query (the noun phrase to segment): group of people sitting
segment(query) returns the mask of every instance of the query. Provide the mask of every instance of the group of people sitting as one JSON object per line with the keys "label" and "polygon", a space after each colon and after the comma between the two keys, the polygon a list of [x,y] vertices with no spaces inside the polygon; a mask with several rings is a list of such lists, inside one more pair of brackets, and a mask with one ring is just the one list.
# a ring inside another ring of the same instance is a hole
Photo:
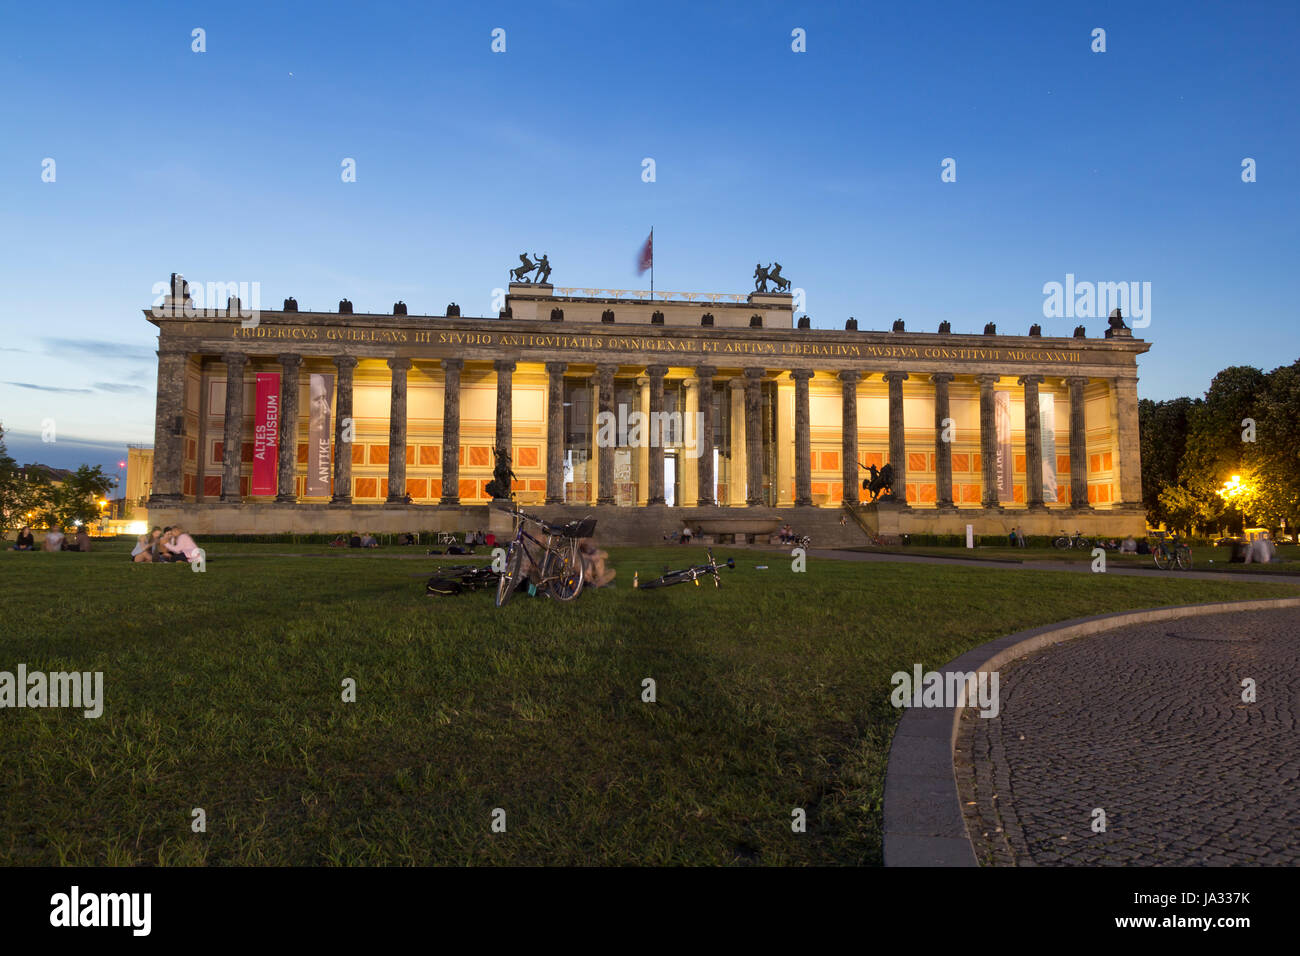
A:
{"label": "group of people sitting", "polygon": [[781,544],[797,543],[801,540],[801,536],[794,531],[791,525],[787,523],[781,527],[778,533]]}
{"label": "group of people sitting", "polygon": [[[91,551],[91,539],[85,527],[80,525],[71,537],[58,528],[51,529],[46,534],[40,550],[47,552],[72,551],[85,552]],[[36,551],[34,535],[30,526],[23,526],[18,535],[12,551]]]}
{"label": "group of people sitting", "polygon": [[192,536],[180,525],[161,528],[155,526],[150,533],[139,535],[131,554],[131,562],[136,563],[191,563],[200,557],[200,550]]}

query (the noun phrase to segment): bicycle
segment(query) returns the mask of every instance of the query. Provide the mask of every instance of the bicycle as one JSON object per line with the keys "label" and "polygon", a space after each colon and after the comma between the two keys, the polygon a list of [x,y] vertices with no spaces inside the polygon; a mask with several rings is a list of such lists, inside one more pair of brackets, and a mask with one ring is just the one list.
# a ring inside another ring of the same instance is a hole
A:
{"label": "bicycle", "polygon": [[500,574],[487,565],[470,566],[465,564],[440,569],[426,583],[426,596],[451,596],[488,589],[495,589],[498,583]]}
{"label": "bicycle", "polygon": [[[578,598],[584,584],[584,568],[578,548],[578,539],[592,537],[597,520],[591,516],[562,525],[554,525],[539,517],[525,513],[517,508],[507,509],[514,519],[514,532],[507,551],[505,566],[498,579],[495,602],[497,607],[503,607],[524,581],[523,564],[525,556],[529,562],[528,580],[531,593],[543,590],[556,600],[568,602]],[[525,529],[526,524],[537,525],[545,541]]]}
{"label": "bicycle", "polygon": [[1157,532],[1153,535],[1156,540],[1152,548],[1153,561],[1159,570],[1168,570],[1171,566],[1181,570],[1190,570],[1192,566],[1192,559],[1190,546],[1180,542],[1176,534],[1169,538],[1165,532]]}
{"label": "bicycle", "polygon": [[[698,588],[700,579],[706,576],[712,576],[715,588],[720,587],[720,568],[713,556],[711,549],[706,549],[709,563],[675,571],[670,571],[666,569],[664,575],[654,580],[639,584],[639,589],[651,589],[671,586],[689,581],[694,583]],[[728,558],[723,566],[731,569],[735,568],[734,558]]]}
{"label": "bicycle", "polygon": [[1077,530],[1073,536],[1067,535],[1063,529],[1061,535],[1054,540],[1053,544],[1055,548],[1063,550],[1067,549],[1076,548],[1084,550],[1090,550],[1092,541],[1084,536]]}

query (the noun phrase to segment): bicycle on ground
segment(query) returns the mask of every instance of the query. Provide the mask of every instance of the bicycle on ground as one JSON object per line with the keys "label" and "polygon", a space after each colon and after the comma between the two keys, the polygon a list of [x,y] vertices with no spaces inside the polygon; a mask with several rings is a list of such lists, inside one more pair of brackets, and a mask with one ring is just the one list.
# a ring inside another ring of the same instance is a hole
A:
{"label": "bicycle on ground", "polygon": [[[691,582],[698,586],[701,578],[712,576],[715,588],[720,587],[720,567],[714,558],[711,549],[706,549],[709,563],[671,572],[665,568],[665,573],[659,578],[639,584],[639,589],[653,589]],[[734,558],[728,558],[722,567],[735,568]]]}

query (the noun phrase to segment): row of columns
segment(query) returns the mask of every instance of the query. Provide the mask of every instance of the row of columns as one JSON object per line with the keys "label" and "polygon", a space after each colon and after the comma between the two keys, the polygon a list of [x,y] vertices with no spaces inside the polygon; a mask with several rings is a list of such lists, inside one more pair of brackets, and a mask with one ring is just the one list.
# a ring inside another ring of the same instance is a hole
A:
{"label": "row of columns", "polygon": [[[182,389],[163,385],[183,379],[185,353],[160,352],[153,495],[160,500],[180,498]],[[298,401],[302,355],[280,354],[281,376],[278,458],[279,502],[296,502]],[[224,426],[222,501],[241,501],[240,485],[244,384],[247,355],[232,352],[223,356],[228,372]],[[445,377],[442,452],[442,505],[459,505],[460,388],[463,358],[438,359]],[[762,505],[761,385],[766,370],[750,367],[731,387],[743,390],[743,438],[747,506]],[[407,374],[413,362],[409,357],[387,359],[392,373],[387,502],[406,502]],[[352,454],[338,451],[351,445],[355,356],[338,356],[333,359],[337,375],[333,504],[350,504]],[[568,364],[556,361],[548,363],[547,504],[563,503],[563,380]],[[801,369],[790,372],[795,384],[795,506],[812,506],[809,382],[815,372]],[[863,373],[847,369],[838,373],[842,391],[843,499],[850,506],[859,504],[857,386]],[[936,506],[953,508],[949,387],[954,373],[930,374],[935,393]],[[1027,506],[1044,507],[1038,387],[1043,375],[1025,375],[1017,380],[1024,387]],[[1087,507],[1084,377],[1067,377],[1070,405],[1071,505],[1077,508]],[[995,374],[976,375],[980,390],[980,427],[984,508],[998,507],[996,473]],[[910,378],[906,371],[890,371],[882,375],[888,386],[889,458],[894,470],[894,501],[907,504],[902,383]],[[512,448],[512,360],[494,361],[497,378],[495,447]],[[614,504],[614,447],[597,446],[597,504]],[[647,504],[664,504],[664,447],[657,442],[648,449]],[[663,412],[666,365],[652,365],[638,382],[647,388],[650,415]],[[599,364],[594,381],[598,411],[614,414],[614,364]],[[713,455],[704,453],[696,466],[698,506],[713,505]],[[1136,443],[1136,414],[1119,416],[1120,448]],[[696,367],[697,396],[712,396],[715,367]],[[699,440],[704,450],[714,447],[711,405],[705,407]],[[1137,403],[1135,379],[1117,382],[1117,401]]]}

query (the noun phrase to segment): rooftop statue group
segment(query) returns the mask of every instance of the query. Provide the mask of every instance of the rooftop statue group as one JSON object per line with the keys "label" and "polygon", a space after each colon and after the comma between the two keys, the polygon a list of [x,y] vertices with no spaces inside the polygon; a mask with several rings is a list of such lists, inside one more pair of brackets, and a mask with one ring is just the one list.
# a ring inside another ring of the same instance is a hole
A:
{"label": "rooftop statue group", "polygon": [[[528,253],[521,253],[519,257],[521,265],[509,271],[514,282],[545,284],[548,282],[551,271],[548,256],[544,254],[537,258],[536,262],[529,258]],[[532,279],[528,278],[528,273],[536,273]]]}
{"label": "rooftop statue group", "polygon": [[775,286],[775,291],[784,292],[790,288],[790,280],[781,275],[782,266],[778,261],[766,268],[757,263],[754,274],[755,282],[755,292],[763,293],[769,291],[766,284],[770,282]]}

